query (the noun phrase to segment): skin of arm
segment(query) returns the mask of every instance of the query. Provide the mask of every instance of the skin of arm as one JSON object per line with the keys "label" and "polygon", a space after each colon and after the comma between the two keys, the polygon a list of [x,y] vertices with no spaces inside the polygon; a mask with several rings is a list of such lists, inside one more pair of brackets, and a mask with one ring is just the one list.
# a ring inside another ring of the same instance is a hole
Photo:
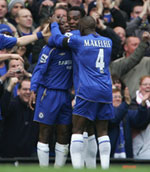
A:
{"label": "skin of arm", "polygon": [[37,40],[38,40],[37,34],[34,34],[30,35],[24,36],[17,38],[17,45],[21,46],[26,45]]}
{"label": "skin of arm", "polygon": [[49,25],[48,25],[39,33],[41,33],[41,37],[39,38],[37,35],[37,33],[34,33],[31,35],[24,36],[17,38],[17,45],[21,46],[26,45],[39,39],[42,38],[50,36],[51,34],[50,35]]}
{"label": "skin of arm", "polygon": [[0,54],[0,62],[3,61],[10,59],[13,59],[22,60],[20,61],[24,62],[23,58],[17,54]]}

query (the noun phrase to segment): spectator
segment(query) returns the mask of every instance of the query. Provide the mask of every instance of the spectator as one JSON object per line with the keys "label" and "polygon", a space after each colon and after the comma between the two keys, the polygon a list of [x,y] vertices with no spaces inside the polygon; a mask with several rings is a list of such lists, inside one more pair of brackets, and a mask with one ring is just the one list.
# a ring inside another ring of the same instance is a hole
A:
{"label": "spectator", "polygon": [[119,6],[121,10],[125,11],[128,15],[128,18],[130,18],[130,14],[132,10],[132,8],[135,4],[143,2],[143,0],[121,0],[121,2]]}
{"label": "spectator", "polygon": [[[132,12],[131,13],[131,18],[129,22],[127,22],[126,32],[127,36],[136,36],[140,38],[140,40],[141,40],[143,32],[146,31],[150,32],[150,28],[149,17],[150,13],[149,9],[150,7],[149,0],[148,0],[144,2],[144,5],[140,4],[136,4],[133,8]],[[150,56],[150,48],[149,46],[145,53],[145,56]]]}
{"label": "spectator", "polygon": [[[17,58],[16,59],[19,58],[19,55],[18,56],[16,55],[11,54],[11,49],[7,50],[9,49],[2,49],[4,50],[0,50],[0,76],[4,75],[7,71],[7,67],[8,63],[7,63],[8,61],[7,60],[11,58],[13,58],[13,56]],[[8,25],[4,24],[0,24],[0,33],[1,33],[12,36],[13,34],[12,30],[11,29]],[[20,58],[22,61],[23,59],[21,57]]]}
{"label": "spectator", "polygon": [[150,31],[150,24],[148,18],[149,14],[150,16],[149,5],[150,7],[149,3],[149,0],[148,0],[144,2],[144,4],[143,6],[140,2],[140,4],[136,4],[133,8],[132,12],[130,14],[131,17],[129,22],[127,22],[126,32],[127,36],[136,36],[140,38],[141,40],[143,32],[146,31]]}
{"label": "spectator", "polygon": [[138,88],[139,81],[140,77],[144,75],[148,75],[150,72],[150,67],[149,69],[150,63],[149,65],[150,61],[149,57],[144,57],[145,51],[148,46],[147,42],[150,40],[150,35],[148,32],[144,32],[143,35],[143,39],[140,44],[140,41],[138,37],[128,37],[124,46],[125,54],[123,57],[117,60],[113,61],[110,65],[111,74],[116,74],[119,78],[123,79],[122,80],[129,89],[130,95],[131,93],[131,98],[133,98],[135,97],[135,93]]}
{"label": "spectator", "polygon": [[124,28],[119,26],[118,26],[113,29],[115,33],[119,36],[121,40],[121,44],[120,49],[117,55],[117,58],[119,58],[123,56],[124,49],[124,45],[126,40],[126,32]]}
{"label": "spectator", "polygon": [[[19,82],[22,78],[22,77],[26,76],[27,77],[31,77],[32,75],[32,74],[27,72],[24,68],[24,64],[21,60],[11,59],[9,62],[8,69],[10,69],[14,71],[15,72],[16,72],[15,78],[16,76],[18,79]],[[16,93],[13,95],[18,95]]]}
{"label": "spectator", "polygon": [[5,24],[9,25],[11,29],[13,32],[14,36],[18,36],[16,30],[16,28],[9,22],[8,21],[6,18],[6,15],[8,10],[7,5],[7,1],[5,0],[1,0],[0,3],[1,14],[0,15],[0,24]]}
{"label": "spectator", "polygon": [[[17,31],[19,35],[19,37],[22,36],[30,35],[32,34],[34,29],[33,22],[32,14],[31,13],[28,9],[24,8],[24,9],[19,10],[17,14],[16,19],[15,19],[17,23]],[[32,63],[32,50],[33,46],[32,44],[28,44],[26,47],[26,52],[25,56],[27,57],[29,62],[30,62],[31,65]]]}
{"label": "spectator", "polygon": [[15,20],[17,13],[19,10],[25,7],[24,0],[11,0],[8,4],[8,12],[7,17],[8,21],[14,25],[16,28],[17,24]]}
{"label": "spectator", "polygon": [[38,126],[33,121],[33,112],[28,106],[29,99],[30,95],[30,80],[26,78],[21,81],[19,85],[18,94],[17,98],[11,99],[11,92],[13,88],[17,81],[17,78],[11,78],[8,86],[1,98],[1,107],[4,120],[4,125],[0,147],[1,147],[0,151],[2,157],[29,157],[33,155],[36,152],[35,149],[37,141],[38,131]]}
{"label": "spectator", "polygon": [[[112,0],[102,0],[103,5],[101,17],[105,22],[105,26],[106,25],[112,28],[113,28],[117,26],[120,26],[124,28],[126,27],[126,23],[124,18],[122,14],[119,10],[120,9],[115,8],[113,2],[112,4]],[[95,7],[97,2],[95,1],[94,1],[89,4],[88,15],[90,10],[91,8],[92,10],[93,6]]]}
{"label": "spectator", "polygon": [[43,20],[48,19],[51,15],[52,17],[54,6],[54,2],[51,0],[45,0],[41,2],[40,5],[38,14],[39,16],[39,20],[38,25],[41,25],[39,24],[43,22]]}
{"label": "spectator", "polygon": [[111,120],[109,124],[109,128],[108,133],[110,138],[111,144],[111,157],[118,158],[132,158],[133,156],[132,143],[132,129],[130,128],[140,128],[144,127],[147,123],[147,121],[149,118],[150,117],[149,112],[146,106],[145,105],[146,100],[148,100],[150,96],[149,93],[148,93],[143,100],[143,104],[139,106],[137,110],[131,110],[129,109],[129,105],[131,101],[128,90],[126,87],[124,96],[125,102],[122,102],[122,96],[121,91],[117,89],[113,89],[113,102],[115,118]]}
{"label": "spectator", "polygon": [[116,75],[111,75],[112,80],[112,84],[113,86],[111,87],[121,90],[122,96],[123,94],[123,92],[125,88],[125,85],[120,78]]}
{"label": "spectator", "polygon": [[[140,129],[132,129],[132,133],[133,149],[133,154],[135,159],[150,159],[150,136],[149,132],[150,128],[150,122],[148,119],[146,126]],[[138,109],[138,108],[143,102],[143,98],[144,100],[148,93],[149,95],[150,93],[150,75],[145,75],[140,78],[139,88],[140,89],[136,91],[136,97],[132,101],[131,107],[134,109]],[[147,108],[149,109],[150,107],[150,103],[149,98],[145,103]]]}

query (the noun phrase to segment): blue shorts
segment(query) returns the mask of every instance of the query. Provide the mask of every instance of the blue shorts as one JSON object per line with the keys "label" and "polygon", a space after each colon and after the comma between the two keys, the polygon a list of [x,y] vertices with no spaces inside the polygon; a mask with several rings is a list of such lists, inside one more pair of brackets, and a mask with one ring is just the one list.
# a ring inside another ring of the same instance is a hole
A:
{"label": "blue shorts", "polygon": [[62,124],[67,125],[71,124],[72,120],[72,113],[71,98],[70,94],[68,91],[58,90],[53,90],[44,88],[41,86],[38,90],[36,102],[35,112],[34,117],[34,121],[35,121],[49,125],[58,124]]}
{"label": "blue shorts", "polygon": [[73,115],[78,115],[89,119],[90,120],[94,121],[97,120],[109,120],[113,118],[114,118],[114,114],[113,107],[112,103],[108,103],[92,102],[88,101],[79,97],[76,97],[76,103],[73,110]]}

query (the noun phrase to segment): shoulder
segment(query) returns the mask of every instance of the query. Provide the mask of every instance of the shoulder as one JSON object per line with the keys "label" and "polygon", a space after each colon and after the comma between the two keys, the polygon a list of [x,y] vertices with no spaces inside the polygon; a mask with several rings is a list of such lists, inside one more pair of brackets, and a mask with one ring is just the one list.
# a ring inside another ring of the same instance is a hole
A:
{"label": "shoulder", "polygon": [[47,45],[46,45],[42,48],[41,52],[47,54],[51,53],[52,51],[56,50],[56,48],[50,47]]}
{"label": "shoulder", "polygon": [[118,63],[125,59],[125,57],[122,57],[113,61],[111,62],[114,63]]}

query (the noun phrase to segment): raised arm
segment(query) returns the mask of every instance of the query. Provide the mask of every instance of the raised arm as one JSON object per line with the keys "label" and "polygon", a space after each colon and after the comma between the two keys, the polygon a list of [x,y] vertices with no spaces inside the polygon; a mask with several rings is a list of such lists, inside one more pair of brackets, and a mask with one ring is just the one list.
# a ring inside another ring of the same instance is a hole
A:
{"label": "raised arm", "polygon": [[17,45],[21,46],[26,45],[39,39],[43,39],[45,37],[50,36],[50,32],[48,24],[41,32],[34,33],[31,35],[24,36],[17,38]]}
{"label": "raised arm", "polygon": [[18,54],[0,54],[0,62],[3,61],[10,59],[22,60],[20,61],[24,62],[23,58]]}
{"label": "raised arm", "polygon": [[110,68],[111,74],[117,74],[119,78],[125,74],[129,71],[141,61],[144,56],[146,50],[149,45],[150,35],[148,32],[144,32],[142,38],[142,40],[138,47],[135,49],[134,53],[131,54],[128,58],[120,59],[114,61],[110,64]]}

